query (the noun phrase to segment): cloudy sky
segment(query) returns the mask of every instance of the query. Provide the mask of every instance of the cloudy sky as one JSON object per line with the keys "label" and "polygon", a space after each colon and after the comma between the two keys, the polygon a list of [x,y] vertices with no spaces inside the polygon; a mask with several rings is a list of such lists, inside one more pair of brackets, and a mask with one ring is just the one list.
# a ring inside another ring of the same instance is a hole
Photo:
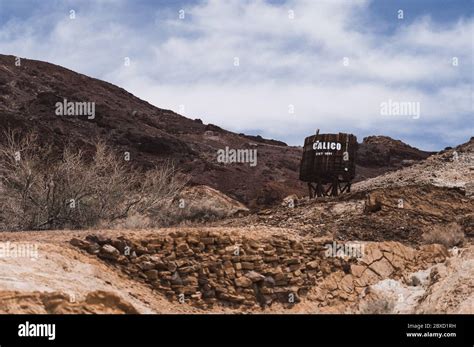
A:
{"label": "cloudy sky", "polygon": [[[47,61],[116,84],[155,105],[232,130],[283,140],[290,144],[301,145],[305,136],[320,128],[322,132],[352,132],[361,140],[366,135],[388,135],[427,150],[436,150],[464,142],[474,135],[473,81],[474,77],[474,2],[470,0],[286,0],[147,0],[56,1],[52,0],[0,0],[0,53]],[[380,108],[390,101],[392,105],[419,105],[420,114],[384,114]]]}

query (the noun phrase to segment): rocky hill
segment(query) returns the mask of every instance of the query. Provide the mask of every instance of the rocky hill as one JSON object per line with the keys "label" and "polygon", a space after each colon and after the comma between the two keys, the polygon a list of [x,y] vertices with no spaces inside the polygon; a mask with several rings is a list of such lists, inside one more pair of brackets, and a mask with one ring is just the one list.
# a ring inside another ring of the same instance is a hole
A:
{"label": "rocky hill", "polygon": [[[474,141],[431,155],[387,137],[367,137],[359,147],[358,180],[352,192],[338,196],[313,199],[304,198],[304,186],[297,180],[301,148],[288,146],[277,141],[237,134],[157,108],[114,86],[47,63],[23,60],[21,67],[15,66],[13,57],[0,56],[0,100],[1,128],[36,129],[44,143],[53,143],[58,149],[70,142],[86,150],[93,137],[106,138],[117,150],[131,152],[133,162],[144,168],[166,159],[174,159],[181,169],[189,173],[194,184],[182,191],[180,197],[189,203],[182,224],[171,228],[144,228],[140,225],[123,225],[116,230],[71,230],[13,233],[9,231],[0,232],[0,242],[4,256],[0,257],[0,313],[331,313],[473,313],[474,207],[473,195]],[[258,165],[224,165],[216,162],[216,151],[227,146],[233,148],[258,148]],[[64,100],[90,100],[96,103],[95,119],[56,116],[53,105]],[[199,218],[204,202],[211,206],[210,213],[224,218],[212,221]],[[241,202],[260,209],[250,212]],[[282,203],[266,209],[261,206],[277,202]]]}
{"label": "rocky hill", "polygon": [[354,186],[354,190],[365,190],[370,188],[392,186],[398,186],[418,184],[422,185],[429,184],[441,187],[459,188],[465,191],[467,195],[473,194],[474,170],[474,136],[469,141],[454,148],[444,150],[422,161],[418,162],[411,166],[395,172],[388,172],[384,174],[359,183]]}
{"label": "rocky hill", "polygon": [[359,144],[357,155],[357,172],[356,181],[360,181],[368,178],[377,176],[389,171],[395,170],[409,166],[419,161],[427,158],[434,153],[420,150],[406,144],[399,140],[395,140],[386,136],[370,136],[363,139],[362,143]]}
{"label": "rocky hill", "polygon": [[449,223],[458,223],[462,225],[467,236],[474,237],[474,204],[472,198],[474,194],[474,138],[470,141],[457,147],[432,156],[414,165],[354,184],[352,192],[335,197],[311,199],[290,196],[278,207],[263,210],[245,217],[225,220],[218,224],[227,226],[262,225],[278,226],[298,231],[302,235],[322,236],[330,233],[343,240],[362,240],[373,241],[394,240],[411,244],[423,243],[422,234],[428,230],[440,227],[449,228]]}
{"label": "rocky hill", "polygon": [[[85,150],[89,149],[91,140],[98,138],[107,140],[117,151],[130,153],[131,163],[146,168],[169,158],[191,177],[191,184],[211,186],[252,208],[274,204],[290,194],[306,195],[306,187],[297,179],[302,148],[289,146],[280,141],[264,139],[259,136],[252,136],[230,132],[212,124],[205,124],[199,119],[189,119],[172,111],[158,108],[138,98],[120,87],[72,71],[65,68],[44,62],[26,59],[22,59],[18,67],[14,56],[0,55],[0,130],[11,129],[36,130],[44,143],[51,143],[58,149],[71,142],[76,146]],[[424,158],[430,154],[386,137],[368,137],[361,143],[358,154],[358,180],[376,176]],[[258,165],[240,164],[227,165],[216,161],[217,151],[224,148],[258,150]],[[95,117],[55,115],[56,102],[64,103],[64,99],[71,102],[95,102]]]}

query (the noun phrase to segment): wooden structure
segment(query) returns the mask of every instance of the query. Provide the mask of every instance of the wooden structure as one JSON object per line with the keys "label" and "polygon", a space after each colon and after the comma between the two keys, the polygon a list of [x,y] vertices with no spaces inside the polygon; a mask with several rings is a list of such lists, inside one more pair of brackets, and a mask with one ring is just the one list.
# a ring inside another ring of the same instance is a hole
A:
{"label": "wooden structure", "polygon": [[303,155],[300,168],[300,180],[308,183],[309,192],[310,198],[330,195],[335,196],[345,192],[350,192],[351,182],[355,176],[355,160],[357,149],[357,139],[355,135],[342,133],[334,134],[319,134],[319,129],[316,134],[305,139],[303,151]]}

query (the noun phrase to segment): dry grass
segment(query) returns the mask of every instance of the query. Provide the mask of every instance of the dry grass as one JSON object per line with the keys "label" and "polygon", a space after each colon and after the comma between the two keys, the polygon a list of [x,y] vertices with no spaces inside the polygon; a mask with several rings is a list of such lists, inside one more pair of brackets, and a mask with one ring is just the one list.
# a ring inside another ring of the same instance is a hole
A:
{"label": "dry grass", "polygon": [[432,226],[424,232],[422,236],[425,243],[430,244],[436,243],[441,244],[449,248],[462,245],[465,239],[465,235],[462,228],[459,224],[454,222],[447,225],[438,225]]}
{"label": "dry grass", "polygon": [[219,220],[224,218],[228,216],[228,212],[224,210],[214,206],[205,201],[203,201],[201,205],[196,206],[196,205],[189,206],[183,209],[173,206],[170,212],[169,216],[173,216],[173,220],[168,219],[165,224],[168,225],[172,225],[176,223],[186,224],[191,223],[198,223],[211,222]]}

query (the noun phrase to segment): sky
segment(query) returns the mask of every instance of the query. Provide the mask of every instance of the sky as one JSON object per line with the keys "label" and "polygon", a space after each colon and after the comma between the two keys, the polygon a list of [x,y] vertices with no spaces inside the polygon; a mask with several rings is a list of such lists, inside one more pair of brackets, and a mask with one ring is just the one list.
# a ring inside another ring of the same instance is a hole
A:
{"label": "sky", "polygon": [[173,110],[189,118],[199,118],[229,130],[282,140],[292,145],[302,145],[305,137],[320,129],[320,133],[351,132],[360,139],[370,135],[387,135],[425,150],[438,150],[465,142],[474,134],[474,31],[474,0],[185,0],[65,0],[0,0],[0,53],[51,62],[81,73],[113,83],[158,107]]}

